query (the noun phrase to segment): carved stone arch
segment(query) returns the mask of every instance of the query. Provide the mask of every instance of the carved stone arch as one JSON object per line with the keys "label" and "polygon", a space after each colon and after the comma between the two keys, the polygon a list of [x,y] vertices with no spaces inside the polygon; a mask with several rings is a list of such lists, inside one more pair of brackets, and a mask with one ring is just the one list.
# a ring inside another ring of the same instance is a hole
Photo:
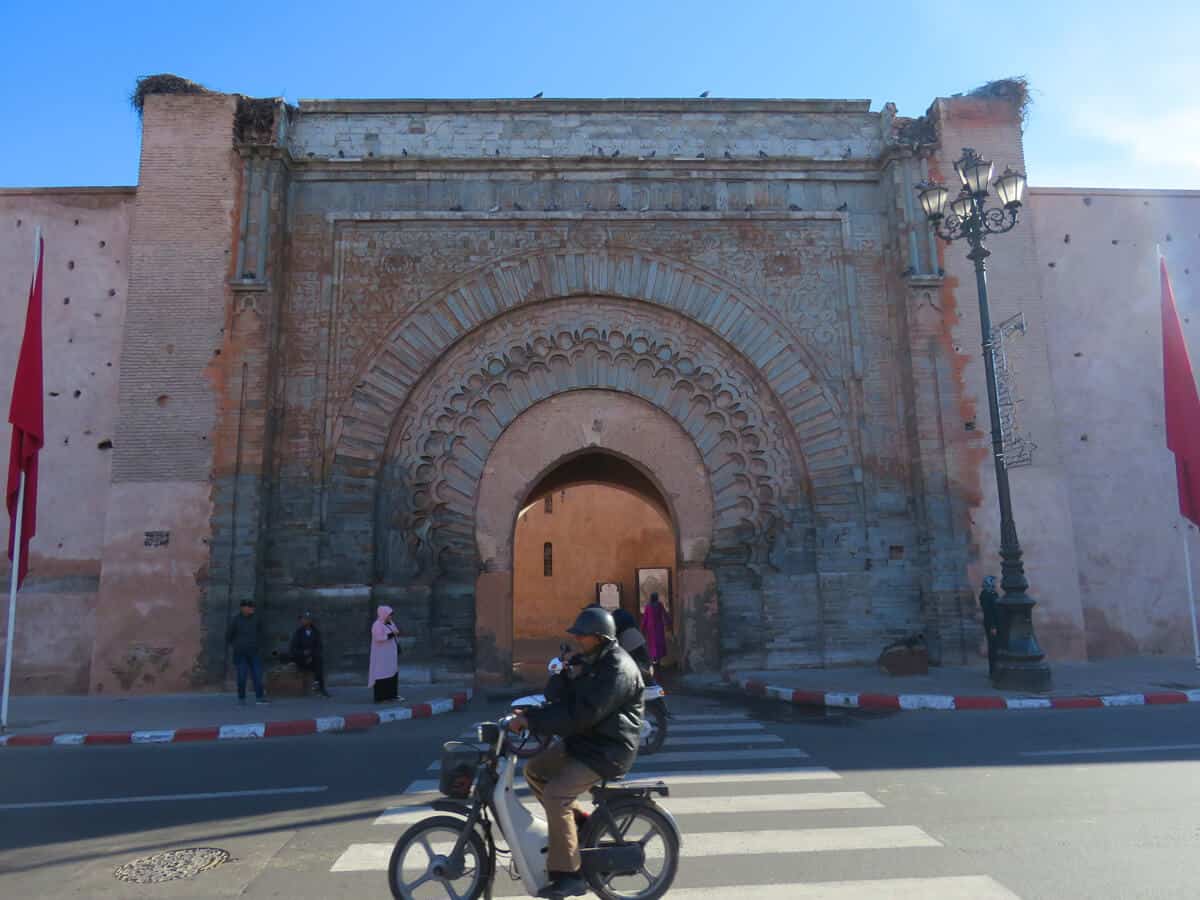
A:
{"label": "carved stone arch", "polygon": [[[329,461],[335,464],[339,457],[370,469],[381,465],[394,413],[416,384],[456,343],[485,324],[532,304],[575,296],[603,296],[639,301],[691,320],[739,351],[777,400],[797,442],[804,447],[815,507],[830,521],[846,518],[854,504],[858,473],[842,412],[825,384],[824,374],[804,343],[774,311],[720,276],[692,265],[634,248],[610,246],[582,251],[541,249],[491,262],[426,300],[381,338],[352,381],[334,391],[339,413],[333,424]],[[538,351],[547,366],[529,373],[544,381],[569,360]],[[556,334],[542,337],[543,344],[554,345]]]}
{"label": "carved stone arch", "polygon": [[[477,487],[491,445],[517,416],[534,404],[561,393],[583,389],[606,389],[631,394],[664,411],[690,436],[708,469],[715,511],[713,554],[723,562],[751,563],[755,558],[755,545],[766,545],[784,500],[806,481],[798,449],[790,440],[762,440],[783,413],[768,391],[754,390],[755,374],[731,349],[694,328],[685,336],[677,317],[644,305],[612,300],[568,300],[520,313],[515,331],[509,316],[481,328],[474,341],[449,353],[411,395],[392,430],[385,454],[381,529],[414,533],[432,523],[432,547],[425,548],[425,561],[451,559],[470,565],[496,565],[496,560],[475,557],[470,526]],[[386,582],[421,574],[416,555],[399,554],[395,540],[379,541],[378,577]],[[481,360],[477,346],[490,348]],[[394,501],[400,494],[410,499],[406,504]]]}

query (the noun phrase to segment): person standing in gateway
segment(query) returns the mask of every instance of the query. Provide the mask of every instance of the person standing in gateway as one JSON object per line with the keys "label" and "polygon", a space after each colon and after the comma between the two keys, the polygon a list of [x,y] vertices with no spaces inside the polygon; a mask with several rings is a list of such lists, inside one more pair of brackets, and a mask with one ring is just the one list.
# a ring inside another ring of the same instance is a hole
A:
{"label": "person standing in gateway", "polygon": [[657,592],[653,592],[643,613],[642,624],[642,631],[645,637],[650,658],[656,667],[667,654],[667,630],[672,627],[672,620],[669,612],[661,602]]}

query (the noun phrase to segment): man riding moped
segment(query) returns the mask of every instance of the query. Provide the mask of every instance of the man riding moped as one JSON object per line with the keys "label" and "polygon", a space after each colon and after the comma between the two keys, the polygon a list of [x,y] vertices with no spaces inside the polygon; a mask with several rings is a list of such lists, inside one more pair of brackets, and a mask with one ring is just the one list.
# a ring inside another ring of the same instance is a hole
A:
{"label": "man riding moped", "polygon": [[600,781],[624,776],[636,760],[643,715],[643,680],[637,664],[618,644],[612,614],[598,606],[584,609],[568,632],[576,637],[581,652],[572,658],[560,673],[552,676],[545,691],[548,705],[518,714],[508,726],[514,733],[528,729],[564,737],[528,761],[525,767],[526,780],[545,809],[549,834],[548,866],[551,882],[538,896],[556,898],[584,895],[588,889],[582,873],[576,825],[586,815],[576,804],[577,798]]}

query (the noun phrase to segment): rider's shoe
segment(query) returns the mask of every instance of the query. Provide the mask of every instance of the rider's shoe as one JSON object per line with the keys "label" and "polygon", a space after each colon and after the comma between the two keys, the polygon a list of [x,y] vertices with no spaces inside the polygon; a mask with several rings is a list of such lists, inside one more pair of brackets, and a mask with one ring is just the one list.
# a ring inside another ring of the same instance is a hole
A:
{"label": "rider's shoe", "polygon": [[576,872],[558,876],[539,892],[538,896],[542,898],[550,898],[550,900],[557,900],[568,897],[583,896],[587,894],[589,889],[587,883],[580,872]]}

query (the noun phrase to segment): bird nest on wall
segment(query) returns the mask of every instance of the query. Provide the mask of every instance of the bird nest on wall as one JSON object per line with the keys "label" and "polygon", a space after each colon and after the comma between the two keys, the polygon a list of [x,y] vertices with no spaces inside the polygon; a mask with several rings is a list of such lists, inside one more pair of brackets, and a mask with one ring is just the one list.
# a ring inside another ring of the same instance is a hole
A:
{"label": "bird nest on wall", "polygon": [[1018,110],[1023,122],[1027,119],[1029,108],[1032,102],[1031,92],[1028,81],[1023,75],[989,82],[969,92],[968,96],[975,97],[990,97],[1007,100]]}
{"label": "bird nest on wall", "polygon": [[209,94],[216,93],[209,89],[188,79],[171,74],[157,74],[138,78],[134,89],[130,97],[131,104],[140,117],[143,113],[145,100],[147,96],[155,94]]}

